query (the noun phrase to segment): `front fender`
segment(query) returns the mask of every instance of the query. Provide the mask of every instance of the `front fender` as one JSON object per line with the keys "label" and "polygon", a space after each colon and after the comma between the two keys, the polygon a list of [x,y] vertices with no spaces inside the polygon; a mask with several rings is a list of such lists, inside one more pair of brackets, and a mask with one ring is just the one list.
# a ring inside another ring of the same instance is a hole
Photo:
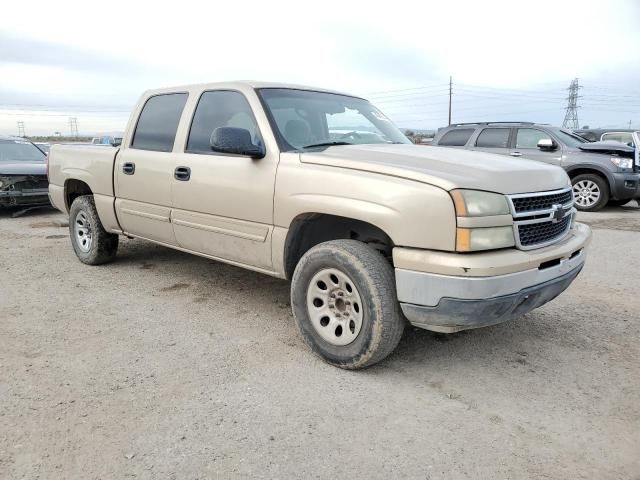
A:
{"label": "front fender", "polygon": [[386,233],[397,246],[453,251],[455,246],[456,218],[453,203],[448,193],[443,189],[419,182],[386,175],[329,166],[300,163],[295,155],[282,155],[278,170],[274,200],[274,224],[287,230],[296,217],[308,213],[320,213],[355,219],[372,224]]}

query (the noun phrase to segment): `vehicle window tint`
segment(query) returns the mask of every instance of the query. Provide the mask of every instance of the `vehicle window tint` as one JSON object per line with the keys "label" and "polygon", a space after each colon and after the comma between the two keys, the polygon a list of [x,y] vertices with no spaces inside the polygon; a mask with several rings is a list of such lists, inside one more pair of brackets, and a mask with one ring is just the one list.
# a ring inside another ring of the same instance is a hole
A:
{"label": "vehicle window tint", "polygon": [[194,114],[187,144],[186,152],[195,153],[206,153],[213,154],[210,144],[210,140],[214,130],[220,127],[233,127],[247,129],[251,136],[253,144],[259,147],[263,145],[255,118],[247,100],[242,93],[231,91],[207,91],[201,96]]}
{"label": "vehicle window tint", "polygon": [[551,138],[550,135],[540,130],[534,129],[518,129],[517,133],[516,142],[516,148],[537,148],[539,140],[543,139],[547,139]]}
{"label": "vehicle window tint", "polygon": [[510,129],[506,128],[490,128],[482,130],[476,141],[476,147],[493,148],[507,148],[510,134]]}
{"label": "vehicle window tint", "polygon": [[615,133],[606,133],[602,135],[602,141],[615,141],[623,143],[630,145],[633,145],[633,138],[632,133],[622,132],[617,132]]}
{"label": "vehicle window tint", "polygon": [[467,142],[473,133],[475,129],[456,129],[448,132],[438,141],[438,145],[443,146],[464,146]]}
{"label": "vehicle window tint", "polygon": [[186,93],[178,93],[158,95],[149,98],[145,104],[138,120],[131,147],[144,150],[149,150],[165,152],[170,152],[173,148],[174,142],[179,121],[188,96]]}

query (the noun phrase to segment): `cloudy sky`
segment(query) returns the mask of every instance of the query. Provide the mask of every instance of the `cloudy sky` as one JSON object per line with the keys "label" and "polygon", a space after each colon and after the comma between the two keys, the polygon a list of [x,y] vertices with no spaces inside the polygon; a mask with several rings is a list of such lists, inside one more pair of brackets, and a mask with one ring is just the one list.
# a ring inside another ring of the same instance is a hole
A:
{"label": "cloudy sky", "polygon": [[322,86],[369,97],[401,127],[436,128],[447,123],[447,94],[449,75],[454,76],[453,120],[458,122],[480,120],[529,120],[562,124],[567,86],[577,76],[583,86],[579,122],[593,126],[640,125],[640,2],[636,0],[599,2],[538,0],[524,3],[507,1],[393,2],[276,1],[246,2],[144,2],[125,1],[95,2],[61,0],[37,2],[27,1],[5,3],[0,31],[0,133],[17,134],[17,121],[23,121],[27,135],[69,133],[68,116],[77,117],[81,133],[124,129],[128,113],[140,92],[149,88],[199,82],[244,79],[268,80]]}

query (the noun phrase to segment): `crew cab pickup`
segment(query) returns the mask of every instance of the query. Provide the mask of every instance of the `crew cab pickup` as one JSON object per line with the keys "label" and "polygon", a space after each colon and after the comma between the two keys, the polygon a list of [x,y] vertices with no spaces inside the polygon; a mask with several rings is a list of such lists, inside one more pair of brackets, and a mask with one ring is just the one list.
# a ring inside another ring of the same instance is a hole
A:
{"label": "crew cab pickup", "polygon": [[500,323],[521,316],[551,300],[565,290],[582,269],[591,233],[588,227],[575,221],[574,199],[569,178],[562,168],[528,160],[515,161],[499,155],[438,147],[429,148],[413,145],[380,111],[365,99],[316,88],[252,82],[236,82],[178,87],[145,92],[133,110],[120,147],[53,146],[49,158],[50,199],[57,208],[69,214],[71,244],[79,260],[92,266],[114,260],[120,235],[135,237],[291,281],[291,307],[302,337],[315,353],[331,364],[348,369],[364,368],[385,358],[397,346],[407,321],[418,327],[448,333]]}

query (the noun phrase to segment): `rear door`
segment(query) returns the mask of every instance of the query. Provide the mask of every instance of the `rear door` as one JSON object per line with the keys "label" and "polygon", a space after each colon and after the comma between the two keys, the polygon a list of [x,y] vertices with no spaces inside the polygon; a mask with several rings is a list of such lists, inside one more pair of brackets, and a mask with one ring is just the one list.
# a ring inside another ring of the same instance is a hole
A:
{"label": "rear door", "polygon": [[538,148],[538,142],[542,139],[550,139],[558,143],[549,133],[541,129],[535,128],[518,128],[515,135],[515,145],[510,154],[515,157],[520,157],[560,166],[562,166],[562,148],[559,144],[555,150],[543,150]]}
{"label": "rear door", "polygon": [[151,96],[146,101],[139,116],[133,133],[128,142],[118,155],[115,167],[116,209],[119,221],[126,233],[171,245],[176,245],[173,229],[170,222],[171,204],[171,190],[174,165],[173,151],[177,128],[188,96],[188,93],[170,93]]}
{"label": "rear door", "polygon": [[[180,147],[181,152],[175,155],[173,167],[178,172],[189,172],[172,179],[173,206],[172,221],[178,245],[183,248],[233,262],[266,270],[272,270],[271,251],[271,236],[273,229],[273,201],[276,171],[279,155],[274,140],[265,143],[264,136],[270,132],[261,132],[255,115],[261,115],[263,126],[267,121],[254,91],[242,92],[234,90],[209,90],[202,93],[196,104],[185,144]],[[233,127],[247,129],[255,146],[266,146],[265,158],[256,159],[246,156],[213,152],[209,143],[213,132],[220,127]]]}
{"label": "rear door", "polygon": [[505,155],[510,154],[510,142],[512,129],[503,127],[489,127],[481,130],[475,139],[472,147],[474,150]]}

